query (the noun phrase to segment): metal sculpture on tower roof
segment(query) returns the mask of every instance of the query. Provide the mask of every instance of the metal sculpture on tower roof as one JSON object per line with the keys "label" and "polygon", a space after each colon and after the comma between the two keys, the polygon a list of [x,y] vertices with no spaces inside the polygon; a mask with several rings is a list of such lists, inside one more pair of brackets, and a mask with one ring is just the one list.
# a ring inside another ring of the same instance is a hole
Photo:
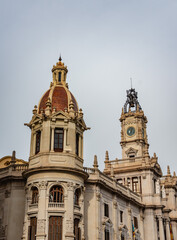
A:
{"label": "metal sculpture on tower roof", "polygon": [[[136,109],[142,110],[142,109],[138,101],[138,93],[134,90],[136,89],[132,88],[126,91],[127,93],[127,99],[125,104],[124,105],[124,113],[126,113],[131,110],[132,112],[138,110]],[[128,110],[127,108],[128,106]]]}

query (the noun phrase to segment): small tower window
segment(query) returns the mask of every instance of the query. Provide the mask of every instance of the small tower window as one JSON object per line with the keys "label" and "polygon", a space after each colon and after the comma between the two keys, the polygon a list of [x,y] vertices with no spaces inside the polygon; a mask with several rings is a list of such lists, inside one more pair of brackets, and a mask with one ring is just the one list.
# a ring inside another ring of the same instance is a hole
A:
{"label": "small tower window", "polygon": [[79,133],[76,133],[76,155],[79,156]]}
{"label": "small tower window", "polygon": [[39,153],[40,151],[40,143],[41,135],[41,131],[37,131],[39,132],[36,132],[36,145],[35,154]]}
{"label": "small tower window", "polygon": [[63,129],[56,128],[54,134],[54,151],[58,152],[62,152],[63,150],[63,136],[64,134]]}
{"label": "small tower window", "polygon": [[58,75],[58,82],[61,82],[61,72],[59,72]]}

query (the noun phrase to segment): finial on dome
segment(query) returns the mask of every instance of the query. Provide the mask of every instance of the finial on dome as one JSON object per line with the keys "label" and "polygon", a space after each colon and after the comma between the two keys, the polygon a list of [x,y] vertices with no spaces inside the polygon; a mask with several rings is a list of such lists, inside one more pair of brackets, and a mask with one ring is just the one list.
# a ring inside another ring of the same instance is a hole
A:
{"label": "finial on dome", "polygon": [[61,55],[60,53],[59,61],[61,62],[62,60]]}
{"label": "finial on dome", "polygon": [[173,175],[175,178],[176,176],[176,172],[174,170]]}
{"label": "finial on dome", "polygon": [[97,155],[94,155],[94,160],[93,167],[97,169],[98,169],[98,166]]}

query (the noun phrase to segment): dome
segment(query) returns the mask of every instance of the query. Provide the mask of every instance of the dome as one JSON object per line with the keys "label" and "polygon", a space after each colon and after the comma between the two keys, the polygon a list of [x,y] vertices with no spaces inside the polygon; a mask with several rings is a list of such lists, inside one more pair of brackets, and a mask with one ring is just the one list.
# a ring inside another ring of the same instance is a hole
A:
{"label": "dome", "polygon": [[46,109],[48,100],[51,107],[51,111],[57,111],[55,112],[69,110],[69,105],[72,104],[73,108],[74,111],[78,112],[78,105],[73,95],[69,90],[68,88],[68,84],[66,82],[66,76],[68,71],[67,68],[62,61],[61,57],[60,57],[58,62],[54,65],[52,69],[53,77],[53,81],[51,84],[50,89],[46,91],[40,100],[38,107],[38,112],[39,114]]}
{"label": "dome", "polygon": [[53,112],[54,108],[56,112],[61,110],[62,111],[64,112],[66,108],[69,109],[69,105],[71,102],[72,100],[74,108],[75,109],[73,110],[77,112],[78,110],[78,105],[73,95],[68,89],[68,88],[62,85],[61,86],[57,85],[55,85],[45,92],[40,101],[38,107],[38,113],[41,113],[41,110],[45,110],[47,101],[49,98],[51,102],[51,109]]}

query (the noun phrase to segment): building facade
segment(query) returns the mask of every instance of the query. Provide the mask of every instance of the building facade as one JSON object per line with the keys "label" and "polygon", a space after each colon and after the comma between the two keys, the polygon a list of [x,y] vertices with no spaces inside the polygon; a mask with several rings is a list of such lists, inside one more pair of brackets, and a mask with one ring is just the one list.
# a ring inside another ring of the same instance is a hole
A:
{"label": "building facade", "polygon": [[171,175],[169,167],[167,169],[167,175],[163,176],[156,154],[149,156],[149,148],[146,125],[147,119],[138,101],[137,92],[132,88],[127,91],[127,98],[120,117],[121,127],[121,138],[122,158],[110,160],[108,150],[105,155],[105,167],[103,172],[99,170],[97,156],[94,157],[93,168],[84,167],[83,152],[83,132],[89,129],[84,121],[82,109],[79,109],[77,101],[69,90],[66,79],[68,71],[61,58],[53,67],[52,72],[53,80],[49,88],[40,99],[38,106],[34,107],[31,121],[27,125],[31,131],[31,138],[29,162],[17,159],[13,153],[12,157],[5,157],[0,160],[0,240],[16,240],[20,239],[27,240],[173,240],[177,239],[177,178],[175,173]]}

